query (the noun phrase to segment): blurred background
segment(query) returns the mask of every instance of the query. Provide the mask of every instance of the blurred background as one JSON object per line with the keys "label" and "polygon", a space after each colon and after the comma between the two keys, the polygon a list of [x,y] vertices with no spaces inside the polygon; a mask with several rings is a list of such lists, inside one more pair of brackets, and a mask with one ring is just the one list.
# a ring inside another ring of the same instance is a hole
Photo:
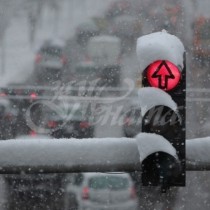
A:
{"label": "blurred background", "polygon": [[[105,94],[112,97],[119,96],[122,90],[127,87],[126,79],[132,81],[136,90],[141,87],[141,76],[138,70],[138,61],[136,57],[136,42],[138,37],[146,34],[164,29],[180,38],[186,47],[187,58],[187,138],[205,137],[210,135],[210,112],[209,105],[210,99],[209,95],[210,79],[209,67],[210,59],[210,17],[209,10],[210,2],[206,0],[199,1],[193,0],[71,0],[0,0],[0,83],[2,87],[19,86],[24,87],[33,86],[47,86],[51,88],[57,84],[64,87],[75,82],[81,86],[81,81],[102,81],[102,85],[116,89]],[[98,123],[92,125],[90,117],[78,119],[78,114],[75,118],[74,126],[78,126],[79,134],[61,129],[49,133],[57,138],[66,137],[119,137],[125,136],[132,137],[141,131],[140,125],[136,124],[139,118],[139,110],[132,111],[134,105],[132,100],[127,99],[111,106],[111,110],[104,119],[100,115],[96,117]],[[209,173],[189,172],[187,176],[187,187],[183,189],[176,189],[167,195],[160,195],[152,189],[144,189],[142,197],[142,209],[147,202],[146,209],[209,209],[210,202],[209,197]],[[0,126],[1,139],[17,138],[21,135],[34,135],[34,131],[25,121],[25,112],[32,99],[36,99],[38,92],[27,92],[29,98],[23,103],[5,99],[5,92],[1,91],[0,96],[4,97],[0,100],[1,112],[1,125],[7,126]],[[42,126],[44,121],[50,129],[55,127],[62,119],[54,117],[52,113],[45,112],[46,107],[42,107],[42,112],[47,113],[40,119],[36,119],[37,123]],[[126,105],[130,111],[123,113],[123,123],[113,122],[114,113],[124,111]],[[3,179],[2,185],[6,189],[1,191],[0,198],[0,203],[3,207],[7,199],[7,187]],[[39,107],[33,112],[35,116],[40,116]],[[18,97],[18,87],[14,95]],[[134,127],[129,123],[134,120]]]}

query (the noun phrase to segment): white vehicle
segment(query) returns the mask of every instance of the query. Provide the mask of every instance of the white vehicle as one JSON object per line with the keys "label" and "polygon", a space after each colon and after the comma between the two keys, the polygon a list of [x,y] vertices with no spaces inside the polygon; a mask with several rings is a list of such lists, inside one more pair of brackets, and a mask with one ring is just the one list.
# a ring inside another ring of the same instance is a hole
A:
{"label": "white vehicle", "polygon": [[96,210],[106,210],[110,209],[121,210],[138,210],[138,201],[135,190],[133,182],[129,174],[125,173],[80,173],[78,174],[71,174],[69,177],[69,182],[66,188],[64,197],[65,201],[65,210],[73,209],[76,210],[83,210],[87,209]]}
{"label": "white vehicle", "polygon": [[88,43],[87,50],[87,54],[88,56],[98,67],[102,69],[102,78],[106,85],[107,84],[113,86],[117,86],[121,83],[120,82],[121,67],[119,62],[121,53],[121,41],[118,37],[105,35],[101,35],[103,36],[97,36],[90,39]]}
{"label": "white vehicle", "polygon": [[87,53],[91,60],[97,64],[97,65],[102,66],[118,65],[120,55],[121,51],[121,42],[120,38],[114,36],[102,35],[101,36],[97,36],[90,39],[88,43]]}

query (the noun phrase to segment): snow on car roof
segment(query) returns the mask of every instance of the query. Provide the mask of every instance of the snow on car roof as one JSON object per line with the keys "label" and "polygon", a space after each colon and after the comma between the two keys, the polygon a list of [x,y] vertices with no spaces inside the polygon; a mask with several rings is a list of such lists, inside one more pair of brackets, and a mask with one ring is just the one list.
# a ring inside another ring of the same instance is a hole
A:
{"label": "snow on car roof", "polygon": [[120,38],[116,37],[117,36],[103,35],[99,35],[101,36],[96,36],[91,38],[90,40],[96,42],[120,42]]}
{"label": "snow on car roof", "polygon": [[105,173],[97,172],[87,172],[83,173],[85,177],[90,178],[90,177],[99,176],[117,176],[115,175],[128,178],[130,177],[128,173],[116,172],[106,172],[108,173],[104,172]]}
{"label": "snow on car roof", "polygon": [[117,16],[114,20],[114,21],[119,23],[120,22],[132,22],[136,20],[137,20],[137,18],[133,16],[129,15],[119,15],[121,16]]}
{"label": "snow on car roof", "polygon": [[147,66],[155,61],[160,60],[168,60],[175,64],[182,72],[184,65],[184,56],[185,49],[182,43],[179,38],[175,36],[168,33],[164,30],[160,31],[162,32],[157,32],[146,35],[139,38],[138,37],[137,44],[137,49],[136,47],[137,56],[140,68],[139,70],[142,72],[147,68]]}
{"label": "snow on car roof", "polygon": [[94,22],[93,20],[88,20],[82,23],[77,26],[77,30],[85,30],[98,31],[98,27],[97,26]]}
{"label": "snow on car roof", "polygon": [[40,135],[21,135],[16,137],[16,139],[21,139],[28,140],[35,139],[44,140],[49,139],[53,139],[53,137],[46,135],[42,135],[38,134]]}
{"label": "snow on car roof", "polygon": [[65,44],[64,40],[57,38],[49,38],[44,40],[42,41],[44,42],[40,42],[35,48],[35,51],[37,51],[41,48],[50,46],[55,47],[63,48],[65,45]]}
{"label": "snow on car roof", "polygon": [[9,100],[5,98],[1,98],[0,101],[0,105],[2,105],[6,107],[10,106],[11,104]]}
{"label": "snow on car roof", "polygon": [[77,62],[76,67],[85,67],[83,68],[88,67],[92,67],[96,66],[95,62],[91,61],[82,61],[78,63]]}

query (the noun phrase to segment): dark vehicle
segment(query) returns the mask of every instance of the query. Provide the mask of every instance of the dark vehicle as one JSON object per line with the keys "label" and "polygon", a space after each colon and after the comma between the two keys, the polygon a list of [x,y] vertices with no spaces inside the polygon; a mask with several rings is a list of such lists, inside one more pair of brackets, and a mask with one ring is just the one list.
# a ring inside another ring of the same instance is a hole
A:
{"label": "dark vehicle", "polygon": [[[59,210],[63,203],[62,195],[63,179],[62,174],[43,174],[32,174],[6,175],[5,180],[8,187],[8,209],[11,210],[18,209],[22,209],[26,210],[31,209],[35,203],[39,208],[46,208],[46,205],[50,209],[55,210]],[[19,139],[28,141],[34,139],[40,140],[41,139],[45,140],[46,139],[51,139],[51,137],[46,135],[24,135],[16,138],[17,141]]]}
{"label": "dark vehicle", "polygon": [[9,139],[14,137],[16,133],[16,125],[17,121],[18,111],[12,104],[8,99],[4,98],[0,98],[0,139]]}
{"label": "dark vehicle", "polygon": [[38,51],[35,58],[34,75],[35,73],[36,80],[44,84],[48,82],[61,79],[62,74],[65,69],[67,66],[67,57],[65,56],[63,43],[57,42],[55,42],[51,40],[48,40],[44,42],[44,43]]}
{"label": "dark vehicle", "polygon": [[93,86],[95,85],[93,84],[101,79],[101,68],[100,68],[93,62],[83,61],[85,62],[81,62],[76,65],[74,74],[73,75],[73,79],[74,81],[79,83],[84,82],[85,84],[85,81],[91,85],[91,82]]}
{"label": "dark vehicle", "polygon": [[18,209],[22,209],[26,210],[31,209],[33,205],[44,208],[48,207],[50,209],[54,210],[58,210],[62,204],[61,192],[62,180],[59,174],[34,174],[28,175],[8,175],[5,177],[8,187],[9,194],[8,195],[8,199],[9,203],[8,208],[10,210]]}
{"label": "dark vehicle", "polygon": [[92,37],[99,35],[100,31],[96,24],[95,25],[94,21],[90,20],[81,24],[76,28],[76,32],[75,36],[76,36],[77,43],[83,46],[85,46],[88,42],[88,40]]}
{"label": "dark vehicle", "polygon": [[123,131],[125,136],[128,137],[134,137],[139,133],[141,132],[142,121],[141,112],[140,108],[132,107],[123,115],[125,115],[124,118]]}
{"label": "dark vehicle", "polygon": [[122,51],[123,52],[127,52],[135,47],[135,44],[137,39],[142,33],[142,25],[139,19],[133,16],[129,15],[123,15],[115,17],[112,24],[112,29],[111,29],[113,34],[121,39]]}
{"label": "dark vehicle", "polygon": [[108,8],[106,12],[106,17],[111,19],[117,16],[125,14],[129,14],[131,11],[131,2],[126,0],[117,0],[119,1],[112,2]]}
{"label": "dark vehicle", "polygon": [[[30,111],[30,116],[33,120],[34,121],[39,121],[40,119],[40,111],[39,107],[35,102],[37,101],[38,97],[43,95],[44,91],[42,89],[31,86],[25,86],[24,83],[22,84],[10,84],[6,87],[2,87],[0,90],[0,94],[2,99],[8,100],[7,107],[6,109],[9,114],[8,115],[10,120],[9,121],[9,125],[5,123],[2,126],[7,128],[7,131],[11,126],[12,128],[11,132],[7,132],[7,137],[9,133],[10,134],[11,134],[7,139],[12,137],[15,138],[16,136],[29,134],[32,130],[31,129],[27,124],[27,119],[26,115],[27,111]],[[35,103],[35,105],[31,105]]]}
{"label": "dark vehicle", "polygon": [[210,21],[210,18],[200,17],[196,19],[193,24],[193,50],[194,56],[200,60],[202,63],[210,58],[210,40],[209,33],[210,29],[209,25]]}
{"label": "dark vehicle", "polygon": [[43,119],[45,130],[45,131],[55,138],[90,138],[94,136],[94,127],[92,124],[91,118],[91,114],[86,112],[88,111],[82,112],[84,111],[78,103],[73,104],[61,103],[62,102],[58,103],[58,104],[50,106],[44,106],[42,112],[43,110]]}
{"label": "dark vehicle", "polygon": [[120,86],[121,76],[121,66],[117,65],[112,66],[112,65],[108,66],[107,66],[102,69],[102,75],[101,73],[102,77],[101,75],[102,80],[102,84],[106,86],[116,87]]}

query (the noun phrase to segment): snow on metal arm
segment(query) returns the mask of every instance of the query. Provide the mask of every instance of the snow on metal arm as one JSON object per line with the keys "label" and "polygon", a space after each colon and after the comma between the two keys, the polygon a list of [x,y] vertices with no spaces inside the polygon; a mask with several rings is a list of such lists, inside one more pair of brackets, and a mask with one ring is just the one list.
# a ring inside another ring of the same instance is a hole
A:
{"label": "snow on metal arm", "polygon": [[[139,139],[131,138],[104,138],[82,139],[38,139],[10,140],[0,141],[0,174],[6,174],[13,173],[15,174],[24,172],[27,173],[48,173],[89,172],[132,171],[141,170],[141,161],[156,150],[166,152],[168,151],[172,156],[176,157],[173,147],[167,147],[166,142],[161,146],[163,139],[159,139],[156,144],[152,144],[149,140],[147,145],[141,143],[143,138],[148,138],[148,136],[144,134],[140,134],[136,137]],[[186,159],[186,170],[210,170],[210,137],[206,138],[187,140],[186,145],[187,152]],[[153,135],[152,139],[153,143],[155,139]]]}

